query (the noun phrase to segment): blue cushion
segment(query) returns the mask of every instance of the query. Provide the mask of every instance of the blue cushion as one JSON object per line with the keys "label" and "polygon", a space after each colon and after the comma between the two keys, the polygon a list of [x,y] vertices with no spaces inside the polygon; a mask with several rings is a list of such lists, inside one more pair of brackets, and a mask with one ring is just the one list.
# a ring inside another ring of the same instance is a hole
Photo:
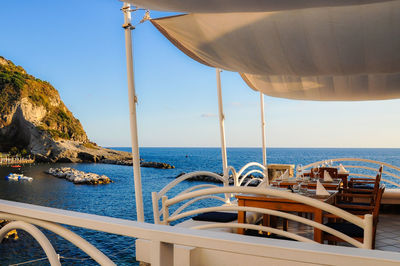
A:
{"label": "blue cushion", "polygon": [[374,185],[370,184],[372,185],[364,184],[353,184],[353,188],[360,189],[373,189],[374,187]]}
{"label": "blue cushion", "polygon": [[256,230],[248,229],[245,231],[245,235],[260,237],[275,239],[285,240],[296,241],[298,241],[293,239],[287,237],[275,234],[268,234],[270,235],[263,233],[265,234],[261,234]]}
{"label": "blue cushion", "polygon": [[362,237],[364,236],[364,232],[363,229],[354,224],[345,222],[341,223],[337,223],[331,222],[333,223],[326,223],[325,225],[329,227],[345,234],[348,236],[353,237]]}
{"label": "blue cushion", "polygon": [[236,220],[237,220],[237,213],[216,212],[215,212],[205,212],[207,213],[200,214],[192,218],[193,220],[200,221],[218,222],[225,223],[230,222]]}

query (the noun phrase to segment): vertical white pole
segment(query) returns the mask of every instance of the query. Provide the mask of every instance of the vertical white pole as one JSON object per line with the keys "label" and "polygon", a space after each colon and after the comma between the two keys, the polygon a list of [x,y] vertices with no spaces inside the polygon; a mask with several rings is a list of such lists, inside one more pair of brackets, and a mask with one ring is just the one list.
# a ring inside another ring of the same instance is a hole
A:
{"label": "vertical white pole", "polygon": [[221,70],[218,68],[216,68],[217,87],[218,97],[219,120],[220,127],[221,147],[223,169],[224,177],[227,173],[227,162],[226,143],[225,137],[224,120],[223,106],[222,99],[221,79],[220,76]]}
{"label": "vertical white pole", "polygon": [[266,181],[267,185],[269,183],[268,176],[267,162],[266,145],[266,139],[265,126],[264,107],[264,96],[262,92],[260,92],[260,100],[261,118],[261,129],[262,143],[262,147],[263,161],[262,163],[266,170],[264,173],[267,179]]}
{"label": "vertical white pole", "polygon": [[126,54],[127,67],[128,87],[129,106],[130,112],[130,121],[131,139],[133,162],[134,181],[135,189],[136,208],[137,216],[137,221],[144,222],[143,200],[142,195],[141,175],[140,168],[140,159],[138,141],[137,123],[136,112],[136,104],[137,100],[135,92],[134,79],[133,56],[132,51],[131,20],[131,14],[129,10],[130,6],[129,4],[124,3],[123,7],[124,17],[125,38]]}

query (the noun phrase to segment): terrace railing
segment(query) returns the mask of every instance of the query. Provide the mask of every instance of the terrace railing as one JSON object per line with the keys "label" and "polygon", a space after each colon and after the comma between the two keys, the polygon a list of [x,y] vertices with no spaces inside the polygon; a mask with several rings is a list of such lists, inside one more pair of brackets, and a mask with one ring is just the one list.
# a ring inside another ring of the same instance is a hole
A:
{"label": "terrace railing", "polygon": [[[161,199],[172,189],[184,181],[197,176],[211,177],[221,182],[225,188],[226,187],[230,186],[230,180],[233,179],[233,186],[248,186],[256,181],[260,183],[257,185],[265,184],[264,180],[266,168],[262,165],[255,162],[251,162],[242,167],[239,171],[236,171],[234,167],[229,166],[224,176],[208,171],[198,171],[185,174],[177,178],[168,184],[159,192],[152,192],[153,216],[155,224],[160,224],[160,220],[163,214],[162,210],[159,206]],[[205,195],[201,198],[197,198],[181,207],[177,211],[183,209],[197,201],[204,199],[217,199],[225,204],[229,204],[233,195],[226,193],[224,198],[213,195]],[[199,184],[191,187],[179,193],[178,195],[182,195],[195,190],[207,188],[217,188],[221,186],[213,184]],[[254,177],[249,178],[251,175],[256,173],[262,176],[262,178]]]}
{"label": "terrace railing", "polygon": [[[162,202],[163,220],[162,224],[166,224],[194,215],[207,212],[221,211],[230,212],[244,211],[245,212],[253,212],[281,217],[313,227],[317,228],[332,235],[336,236],[356,247],[360,248],[371,249],[373,236],[373,226],[372,215],[368,214],[361,218],[334,206],[308,197],[280,190],[249,187],[244,187],[233,186],[229,187],[209,188],[178,195],[170,199],[166,196],[163,196]],[[328,213],[333,214],[345,220],[358,226],[364,230],[364,242],[362,243],[340,232],[322,224],[309,219],[285,212],[253,207],[243,207],[235,205],[227,205],[201,208],[193,210],[184,211],[190,204],[183,205],[170,215],[169,208],[174,205],[185,201],[189,204],[202,199],[206,196],[229,194],[233,194],[242,193],[247,194],[279,197],[292,200],[310,206],[320,209]],[[315,242],[312,240],[293,233],[266,226],[250,224],[236,223],[208,223],[204,225],[194,226],[193,229],[228,228],[241,228],[257,230],[269,232],[303,242]]]}
{"label": "terrace railing", "polygon": [[[147,262],[154,266],[163,265],[198,265],[199,261],[193,262],[193,256],[206,263],[221,264],[227,265],[232,264],[288,264],[292,263],[307,264],[318,264],[325,262],[334,265],[343,265],[350,262],[354,265],[372,264],[377,265],[393,265],[400,262],[400,253],[367,250],[357,250],[340,247],[319,245],[287,241],[280,241],[250,237],[241,235],[207,231],[152,224],[58,209],[4,200],[0,200],[0,219],[11,221],[10,225],[0,233],[2,235],[13,228],[19,228],[33,234],[35,238],[41,241],[41,245],[46,251],[52,265],[59,265],[59,261],[55,260],[55,251],[43,237],[39,236],[35,228],[40,227],[54,232],[80,248],[100,265],[116,265],[112,261],[84,239],[63,227],[62,225],[66,225],[135,238],[139,238],[136,242],[136,256],[138,260]],[[243,187],[235,187],[233,192],[237,192]],[[185,197],[189,194],[194,192],[188,192]],[[253,190],[257,188],[247,188]]]}

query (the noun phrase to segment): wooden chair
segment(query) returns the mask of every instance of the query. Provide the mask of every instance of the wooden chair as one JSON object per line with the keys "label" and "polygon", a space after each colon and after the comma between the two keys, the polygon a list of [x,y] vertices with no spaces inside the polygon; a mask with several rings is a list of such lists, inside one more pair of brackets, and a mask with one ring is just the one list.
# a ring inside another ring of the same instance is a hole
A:
{"label": "wooden chair", "polygon": [[[320,178],[324,178],[324,174],[326,170],[330,175],[332,178],[336,179],[338,176],[338,169],[334,167],[320,167],[318,173],[319,171],[319,176]],[[310,173],[310,177],[313,178],[314,178],[313,168],[312,168]]]}
{"label": "wooden chair", "polygon": [[[358,205],[362,205],[366,206],[368,205],[373,206],[377,195],[380,184],[383,169],[383,165],[379,169],[375,179],[367,178],[351,178],[349,182],[349,187],[342,190],[342,192],[338,198],[343,204],[354,204],[356,199],[365,199],[363,200],[359,200]],[[339,206],[342,208],[347,208],[344,206]],[[337,203],[340,204],[339,200]]]}
{"label": "wooden chair", "polygon": [[[383,168],[383,166],[382,165],[379,169],[376,177],[375,180],[371,178],[351,178],[349,182],[349,188],[358,189],[374,190],[373,193],[377,193],[376,192],[379,187],[379,183],[381,179]],[[360,191],[363,192],[369,192],[367,191]]]}
{"label": "wooden chair", "polygon": [[[363,242],[364,233],[362,229],[355,225],[342,220],[340,217],[331,214],[327,214],[323,216],[329,219],[325,225],[343,233],[361,242]],[[373,214],[373,233],[372,248],[375,249],[375,242],[376,232],[379,215],[380,205],[385,186],[382,184],[379,188],[373,206],[366,206],[362,208],[356,205],[353,206],[353,211],[348,211],[362,217],[366,214]],[[339,238],[328,233],[324,232],[323,235],[323,240],[327,240],[329,244],[330,243],[342,242],[343,240]],[[346,211],[349,209],[345,209]]]}

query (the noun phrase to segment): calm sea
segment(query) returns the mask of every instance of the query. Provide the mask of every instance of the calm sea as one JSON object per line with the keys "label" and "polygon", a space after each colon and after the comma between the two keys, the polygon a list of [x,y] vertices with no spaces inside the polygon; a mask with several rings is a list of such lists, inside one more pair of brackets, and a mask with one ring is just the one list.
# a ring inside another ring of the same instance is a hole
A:
{"label": "calm sea", "polygon": [[[136,220],[132,167],[126,166],[99,164],[41,164],[22,167],[23,174],[34,178],[34,182],[16,182],[6,181],[4,177],[14,170],[8,167],[0,167],[0,198],[10,200],[69,210],[127,219]],[[166,162],[174,165],[175,169],[162,169],[142,168],[142,177],[144,204],[146,221],[152,222],[151,192],[160,190],[180,173],[201,170],[206,170],[216,172],[222,172],[220,148],[141,148],[141,157],[146,161]],[[343,149],[299,148],[270,148],[268,152],[268,163],[276,163],[307,164],[315,161],[342,157],[367,158],[400,166],[400,149]],[[136,263],[134,255],[134,239],[94,231],[68,227],[96,246],[119,265],[131,265]],[[36,242],[29,236],[21,232],[19,241],[10,241],[0,244],[0,265],[7,265],[45,257],[44,253]],[[43,171],[51,167],[61,166],[73,167],[79,170],[108,175],[115,183],[97,186],[75,185],[65,180],[46,175]],[[68,242],[48,231],[44,231],[58,253],[63,257],[62,262],[67,265],[96,265],[85,254]],[[261,149],[255,148],[229,148],[228,153],[228,163],[238,169],[247,163],[252,161],[261,162],[262,154]],[[180,185],[172,194],[198,183],[187,181]],[[47,265],[47,261],[41,260],[32,265]],[[119,150],[130,151],[130,148],[113,148]]]}

